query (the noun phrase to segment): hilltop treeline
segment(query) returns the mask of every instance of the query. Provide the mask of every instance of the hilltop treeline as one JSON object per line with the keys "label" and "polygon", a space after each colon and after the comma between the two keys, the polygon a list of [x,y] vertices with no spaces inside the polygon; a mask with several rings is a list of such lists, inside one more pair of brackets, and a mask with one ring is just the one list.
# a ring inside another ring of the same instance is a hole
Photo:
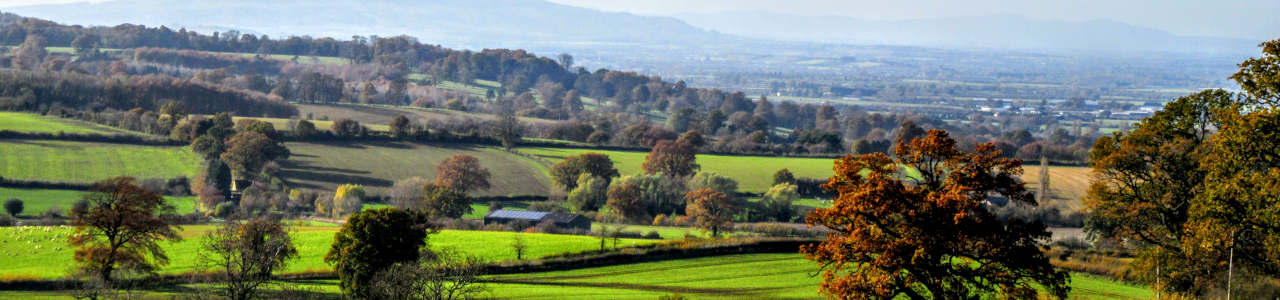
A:
{"label": "hilltop treeline", "polygon": [[103,109],[128,110],[139,108],[155,111],[166,102],[179,101],[190,113],[209,114],[220,112],[233,112],[238,115],[287,117],[297,115],[297,108],[287,102],[272,98],[265,94],[246,91],[202,82],[195,80],[156,75],[99,77],[67,72],[0,70],[0,110],[46,111],[55,105],[85,110],[99,110]]}
{"label": "hilltop treeline", "polygon": [[252,56],[221,54],[190,50],[177,50],[161,48],[153,48],[145,47],[132,50],[134,61],[157,63],[190,68],[209,69],[226,69],[237,73],[277,74],[288,61],[266,58],[259,56]]}
{"label": "hilltop treeline", "polygon": [[[257,100],[259,92],[290,101],[321,103],[352,103],[408,105],[497,114],[502,102],[523,117],[562,120],[557,126],[529,126],[528,136],[557,138],[602,145],[645,147],[693,129],[709,138],[702,150],[727,153],[822,154],[888,152],[897,141],[904,141],[934,127],[952,132],[964,146],[999,140],[1005,155],[1058,160],[1083,161],[1099,130],[1075,125],[1069,130],[1056,124],[1052,116],[1002,116],[999,120],[939,121],[912,113],[888,114],[868,113],[852,106],[776,101],[739,92],[689,87],[683,81],[669,82],[659,77],[615,70],[574,68],[572,56],[565,54],[552,58],[538,56],[523,50],[487,49],[480,51],[455,50],[419,42],[411,37],[354,37],[350,40],[290,36],[281,40],[230,31],[205,35],[189,31],[126,24],[112,27],[67,26],[48,21],[7,14],[0,15],[0,42],[15,46],[36,35],[49,46],[72,46],[79,53],[98,53],[97,48],[133,48],[130,63],[114,63],[100,74],[119,74],[116,69],[135,75],[162,74],[192,79],[189,84],[208,83],[200,87],[229,87],[223,93],[248,95]],[[209,53],[228,52],[342,57],[350,63],[343,65],[305,64],[261,56]],[[446,81],[470,83],[482,80],[499,83],[482,86],[484,97],[465,93],[452,93],[432,86]],[[289,109],[259,110],[251,105],[222,110],[245,116],[290,114]],[[66,64],[62,69],[89,68],[84,64],[71,63],[47,64],[49,69]],[[191,112],[210,113],[219,111],[189,103]],[[652,123],[656,116],[666,120],[664,124]]]}

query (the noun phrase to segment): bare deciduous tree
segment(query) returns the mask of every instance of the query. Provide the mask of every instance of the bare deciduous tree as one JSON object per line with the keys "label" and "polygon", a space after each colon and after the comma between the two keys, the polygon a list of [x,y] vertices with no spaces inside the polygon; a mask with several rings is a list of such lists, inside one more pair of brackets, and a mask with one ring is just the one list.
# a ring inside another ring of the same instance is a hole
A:
{"label": "bare deciduous tree", "polygon": [[480,277],[483,271],[484,262],[475,256],[465,256],[451,249],[444,249],[431,255],[427,254],[421,255],[422,260],[412,263],[401,263],[377,274],[371,282],[371,289],[374,297],[382,299],[437,300],[468,299],[484,291]]}

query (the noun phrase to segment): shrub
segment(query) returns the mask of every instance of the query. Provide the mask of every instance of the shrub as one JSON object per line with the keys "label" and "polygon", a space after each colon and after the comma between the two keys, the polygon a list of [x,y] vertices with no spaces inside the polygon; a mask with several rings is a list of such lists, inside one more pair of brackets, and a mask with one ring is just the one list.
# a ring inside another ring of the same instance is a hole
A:
{"label": "shrub", "polygon": [[0,215],[0,227],[3,227],[12,226],[16,224],[16,219],[13,217],[9,215]]}
{"label": "shrub", "polygon": [[55,205],[50,207],[45,211],[41,213],[41,216],[45,218],[59,218],[65,216],[65,212],[64,209],[57,205]]}
{"label": "shrub", "polygon": [[577,182],[577,186],[570,191],[567,200],[569,205],[577,212],[594,211],[603,206],[607,201],[608,180],[603,178],[593,176],[590,174],[584,173],[579,176]]}
{"label": "shrub", "polygon": [[652,225],[657,226],[661,226],[668,225],[670,222],[669,218],[664,214],[658,214],[658,215],[654,217],[652,224]]}
{"label": "shrub", "polygon": [[25,208],[24,202],[21,200],[16,198],[12,198],[7,200],[4,204],[5,209],[8,214],[12,216],[16,216],[22,213]]}
{"label": "shrub", "polygon": [[360,211],[363,205],[363,199],[367,194],[361,185],[344,184],[338,187],[333,197],[332,212],[332,217],[339,217],[355,213]]}
{"label": "shrub", "polygon": [[213,210],[212,216],[221,218],[225,218],[231,215],[236,211],[237,207],[233,202],[228,201],[217,204]]}

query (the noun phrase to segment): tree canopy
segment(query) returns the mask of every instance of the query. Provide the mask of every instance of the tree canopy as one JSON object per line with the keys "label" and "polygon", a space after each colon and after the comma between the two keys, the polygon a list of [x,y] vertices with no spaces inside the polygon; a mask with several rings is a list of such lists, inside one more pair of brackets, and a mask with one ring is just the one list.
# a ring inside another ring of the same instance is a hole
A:
{"label": "tree canopy", "polygon": [[333,244],[324,258],[326,263],[332,264],[340,279],[339,285],[344,293],[355,298],[367,298],[370,294],[370,282],[376,274],[398,263],[415,262],[420,258],[420,252],[427,244],[427,236],[434,230],[423,215],[414,211],[389,208],[364,210],[349,217],[346,224],[336,233]]}
{"label": "tree canopy", "polygon": [[74,229],[69,241],[71,246],[76,247],[74,258],[81,270],[107,283],[113,281],[113,274],[119,270],[148,273],[152,272],[160,266],[168,263],[168,258],[158,242],[164,240],[181,240],[175,227],[164,215],[173,213],[173,207],[165,203],[164,198],[158,193],[146,190],[134,184],[134,179],[129,177],[118,177],[96,183],[90,193],[84,196],[85,205],[78,205],[71,211],[70,222]]}
{"label": "tree canopy", "polygon": [[466,193],[472,191],[485,190],[490,188],[490,184],[489,179],[491,175],[488,169],[481,166],[479,160],[473,156],[464,154],[458,154],[449,158],[437,165],[437,172],[434,184]]}
{"label": "tree canopy", "polygon": [[693,146],[686,143],[664,140],[658,142],[646,157],[642,167],[646,174],[662,173],[668,176],[680,177],[687,176],[694,174],[700,167],[696,162],[696,151]]}
{"label": "tree canopy", "polygon": [[612,177],[617,177],[619,174],[612,161],[607,155],[601,153],[591,152],[569,157],[552,166],[550,172],[555,184],[567,191],[576,188],[581,174],[587,174],[604,179],[606,183],[610,181]]}
{"label": "tree canopy", "polygon": [[[956,143],[944,130],[930,130],[921,137],[898,145],[895,158],[879,153],[843,157],[835,162],[835,173],[823,187],[839,193],[831,208],[816,208],[806,218],[806,224],[824,226],[832,230],[822,243],[801,248],[807,257],[823,265],[821,292],[837,298],[889,298],[904,296],[913,299],[945,299],[970,298],[976,295],[997,295],[1020,299],[1035,298],[1037,283],[1055,297],[1065,298],[1069,289],[1067,272],[1054,269],[1041,249],[1049,235],[1043,224],[1026,222],[1016,218],[1002,224],[986,207],[987,198],[997,194],[1019,204],[1036,205],[1034,198],[1018,177],[1022,172],[1020,160],[1000,158],[995,146],[989,143],[978,145],[975,153],[968,154],[956,149]],[[897,174],[900,164],[920,171],[919,179],[903,179]]]}

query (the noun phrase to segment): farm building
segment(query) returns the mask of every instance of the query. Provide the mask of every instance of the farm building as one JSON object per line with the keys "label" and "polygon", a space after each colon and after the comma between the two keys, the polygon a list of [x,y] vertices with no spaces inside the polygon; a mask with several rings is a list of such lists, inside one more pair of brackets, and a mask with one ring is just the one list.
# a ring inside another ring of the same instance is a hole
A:
{"label": "farm building", "polygon": [[548,220],[554,223],[557,227],[590,230],[591,226],[591,220],[581,215],[564,213],[550,212],[526,211],[502,210],[496,210],[490,212],[483,217],[484,224],[506,224],[519,221],[527,222],[531,225],[540,223]]}

